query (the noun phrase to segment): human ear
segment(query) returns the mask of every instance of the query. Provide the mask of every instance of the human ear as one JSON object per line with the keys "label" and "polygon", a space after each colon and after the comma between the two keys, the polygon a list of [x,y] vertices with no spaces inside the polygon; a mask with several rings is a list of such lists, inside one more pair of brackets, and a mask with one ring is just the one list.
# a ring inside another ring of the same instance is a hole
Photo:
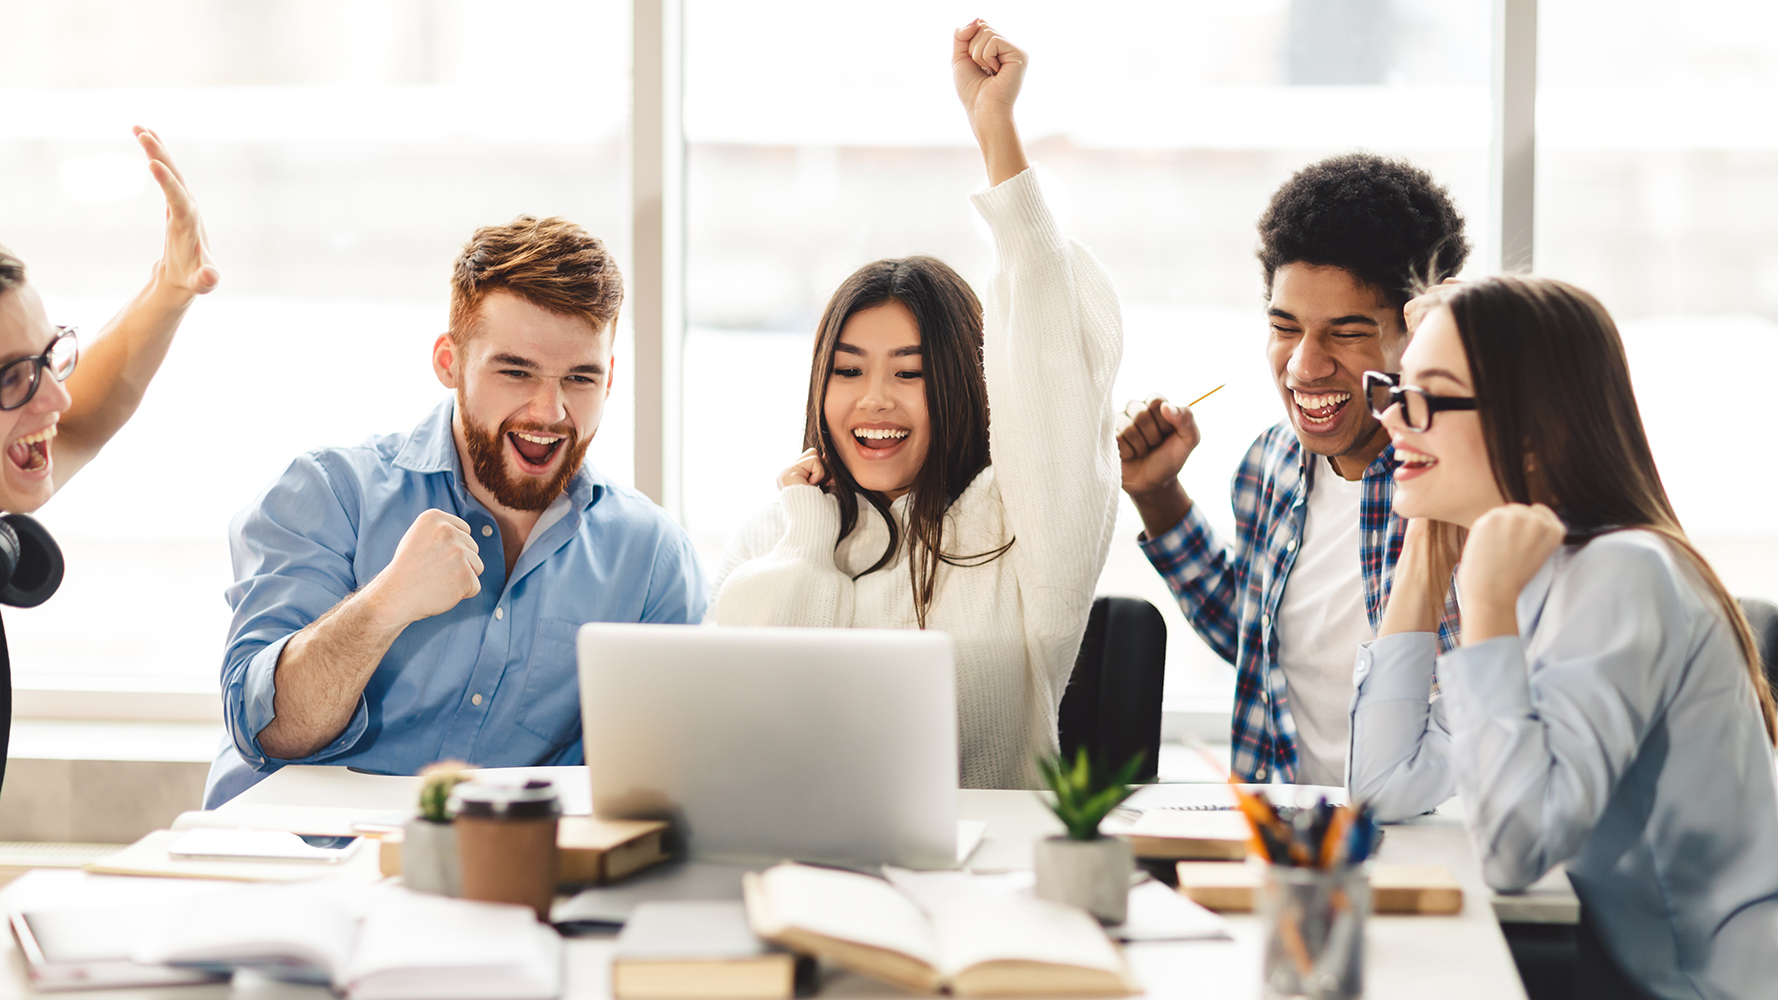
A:
{"label": "human ear", "polygon": [[437,338],[433,346],[431,358],[435,375],[444,387],[454,389],[459,387],[455,367],[458,353],[456,344],[451,334],[447,332]]}

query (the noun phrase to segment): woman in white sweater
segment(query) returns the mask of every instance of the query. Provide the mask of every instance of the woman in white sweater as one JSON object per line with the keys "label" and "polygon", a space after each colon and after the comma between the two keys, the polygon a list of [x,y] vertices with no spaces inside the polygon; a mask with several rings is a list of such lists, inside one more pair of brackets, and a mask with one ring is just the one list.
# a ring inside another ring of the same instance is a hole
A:
{"label": "woman in white sweater", "polygon": [[1025,55],[979,20],[956,32],[953,62],[956,85],[985,158],[991,188],[972,199],[993,232],[997,263],[985,312],[956,272],[930,257],[880,261],[863,268],[838,289],[822,317],[814,349],[803,456],[780,476],[781,500],[755,515],[729,544],[718,574],[709,618],[722,625],[929,628],[950,632],[956,646],[961,784],[965,787],[1035,787],[1037,758],[1057,751],[1057,711],[1083,632],[1113,530],[1119,478],[1110,390],[1122,353],[1121,323],[1114,289],[1089,251],[1060,234],[1028,165],[1011,115],[1025,66]]}

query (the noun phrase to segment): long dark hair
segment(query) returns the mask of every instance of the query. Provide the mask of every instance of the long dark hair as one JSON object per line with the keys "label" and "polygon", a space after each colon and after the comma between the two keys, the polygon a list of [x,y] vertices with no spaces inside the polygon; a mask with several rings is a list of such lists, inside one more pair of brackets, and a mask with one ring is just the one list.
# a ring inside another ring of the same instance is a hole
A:
{"label": "long dark hair", "polygon": [[989,412],[983,370],[983,324],[981,303],[962,277],[941,261],[925,255],[875,261],[849,276],[832,295],[819,322],[811,367],[803,447],[816,449],[829,477],[827,489],[837,497],[841,516],[839,539],[844,539],[857,524],[860,497],[877,511],[888,525],[889,543],[875,563],[858,575],[862,576],[889,565],[903,540],[886,494],[861,488],[840,458],[825,420],[824,403],[837,345],[847,321],[859,311],[897,301],[912,314],[921,338],[924,390],[930,429],[928,452],[909,492],[907,538],[910,554],[910,577],[919,627],[924,629],[940,562],[961,566],[981,565],[1005,553],[1011,542],[984,553],[965,556],[947,555],[942,548],[943,520],[950,505],[989,463]]}
{"label": "long dark hair", "polygon": [[1662,484],[1636,403],[1622,341],[1612,318],[1593,295],[1565,283],[1543,278],[1502,276],[1454,287],[1442,296],[1459,332],[1474,383],[1480,421],[1496,484],[1509,502],[1549,504],[1561,513],[1575,542],[1581,543],[1605,531],[1636,528],[1658,533],[1692,561],[1731,626],[1752,681],[1769,740],[1778,741],[1773,694],[1763,672],[1752,633],[1737,602],[1682,530]]}

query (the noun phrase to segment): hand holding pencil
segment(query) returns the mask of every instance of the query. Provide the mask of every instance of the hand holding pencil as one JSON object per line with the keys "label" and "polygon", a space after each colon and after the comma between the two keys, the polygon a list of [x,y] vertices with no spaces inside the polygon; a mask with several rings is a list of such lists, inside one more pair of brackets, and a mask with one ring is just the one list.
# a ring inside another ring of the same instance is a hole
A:
{"label": "hand holding pencil", "polygon": [[1186,406],[1174,406],[1163,395],[1129,403],[1119,420],[1117,434],[1123,488],[1135,504],[1151,538],[1180,523],[1191,503],[1177,479],[1187,459],[1201,439],[1191,406],[1209,397],[1216,389],[1209,390]]}

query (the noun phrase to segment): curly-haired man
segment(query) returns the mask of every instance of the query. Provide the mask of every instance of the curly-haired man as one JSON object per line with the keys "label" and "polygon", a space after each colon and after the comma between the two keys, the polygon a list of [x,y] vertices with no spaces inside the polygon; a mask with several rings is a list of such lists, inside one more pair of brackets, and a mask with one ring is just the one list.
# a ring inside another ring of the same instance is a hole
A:
{"label": "curly-haired man", "polygon": [[[1258,225],[1270,330],[1266,353],[1288,417],[1256,439],[1232,481],[1237,530],[1233,545],[1218,537],[1177,478],[1200,437],[1190,409],[1157,397],[1132,407],[1118,429],[1123,485],[1145,522],[1141,548],[1169,584],[1195,631],[1238,670],[1231,738],[1231,768],[1245,780],[1343,785],[1357,646],[1374,638],[1405,524],[1391,514],[1393,460],[1388,435],[1367,408],[1360,383],[1365,370],[1395,371],[1410,336],[1403,311],[1417,282],[1437,282],[1458,272],[1469,250],[1462,219],[1444,189],[1410,163],[1354,153],[1311,164],[1277,190]],[[1448,645],[1455,636],[1454,605],[1449,605],[1440,639]]]}

